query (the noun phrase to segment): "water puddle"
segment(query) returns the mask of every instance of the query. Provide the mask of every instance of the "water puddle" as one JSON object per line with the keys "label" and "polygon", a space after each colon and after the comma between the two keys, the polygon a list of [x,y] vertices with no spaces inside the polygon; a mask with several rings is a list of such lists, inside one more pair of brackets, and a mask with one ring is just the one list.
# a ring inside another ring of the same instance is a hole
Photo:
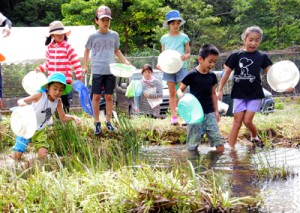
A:
{"label": "water puddle", "polygon": [[286,180],[280,180],[258,181],[255,173],[258,165],[267,165],[279,167],[284,165],[284,168],[288,168],[295,173],[300,174],[300,150],[292,148],[277,148],[268,150],[237,144],[235,151],[231,151],[228,147],[222,155],[218,154],[215,149],[204,145],[199,146],[199,152],[188,152],[185,145],[167,146],[151,146],[142,148],[141,156],[150,164],[157,165],[164,167],[170,167],[175,164],[187,162],[187,159],[191,161],[196,172],[205,171],[205,169],[214,169],[214,171],[221,172],[227,176],[230,181],[231,187],[232,195],[237,196],[254,196],[261,193],[265,195],[263,200],[264,206],[263,212],[298,212],[300,208],[300,175],[290,177]]}

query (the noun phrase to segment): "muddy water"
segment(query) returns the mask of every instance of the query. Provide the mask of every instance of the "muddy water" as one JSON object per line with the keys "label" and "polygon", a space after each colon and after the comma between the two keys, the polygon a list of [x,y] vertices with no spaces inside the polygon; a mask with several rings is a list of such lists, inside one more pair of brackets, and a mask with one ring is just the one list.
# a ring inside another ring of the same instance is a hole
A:
{"label": "muddy water", "polygon": [[[254,196],[263,194],[263,204],[264,202],[263,212],[300,212],[300,150],[291,148],[278,148],[269,150],[238,144],[233,152],[228,147],[223,154],[219,155],[214,149],[204,145],[200,145],[198,152],[188,152],[185,146],[144,146],[140,155],[151,164],[164,167],[170,167],[175,164],[187,162],[187,159],[191,161],[196,172],[204,171],[206,169],[212,169],[226,175],[230,181],[231,187],[232,195],[237,196]],[[256,173],[258,166],[263,164],[258,162],[260,158],[264,164],[278,167],[283,165],[293,171],[299,174],[286,180],[269,181],[265,180],[258,181]]]}

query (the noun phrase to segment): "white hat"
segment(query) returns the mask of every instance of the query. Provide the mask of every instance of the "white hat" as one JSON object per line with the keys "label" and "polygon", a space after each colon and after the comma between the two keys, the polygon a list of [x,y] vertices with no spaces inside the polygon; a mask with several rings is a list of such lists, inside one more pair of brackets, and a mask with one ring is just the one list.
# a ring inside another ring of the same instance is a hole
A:
{"label": "white hat", "polygon": [[13,132],[18,136],[20,136],[26,139],[27,139],[31,138],[34,134],[36,130],[37,126],[37,121],[35,112],[32,106],[30,105],[26,105],[28,106],[19,107],[13,111],[10,120],[10,124]]}
{"label": "white hat", "polygon": [[292,62],[287,60],[283,60],[272,65],[270,69],[267,74],[267,80],[270,86],[274,91],[279,92],[283,92],[287,90],[289,88],[293,88],[298,84],[299,80],[299,71],[296,65]]}
{"label": "white hat", "polygon": [[158,65],[160,66],[161,70],[167,73],[172,74],[176,73],[181,69],[183,65],[183,61],[181,59],[181,55],[178,51],[174,50],[165,50],[159,55],[158,60]]}
{"label": "white hat", "polygon": [[52,34],[56,34],[60,35],[62,34],[66,34],[66,36],[69,36],[71,32],[71,30],[65,29],[61,21],[54,21],[50,23],[49,28],[49,35],[48,33],[47,37],[51,35]]}
{"label": "white hat", "polygon": [[39,90],[41,86],[47,83],[47,78],[45,74],[41,72],[31,71],[25,75],[22,80],[22,85],[25,91],[30,95],[31,95],[35,93]]}

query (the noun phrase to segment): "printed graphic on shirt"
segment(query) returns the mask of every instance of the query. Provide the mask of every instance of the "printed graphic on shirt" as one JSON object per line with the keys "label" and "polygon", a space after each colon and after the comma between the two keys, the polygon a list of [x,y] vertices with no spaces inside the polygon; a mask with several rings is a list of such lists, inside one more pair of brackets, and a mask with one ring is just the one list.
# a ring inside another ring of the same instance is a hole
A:
{"label": "printed graphic on shirt", "polygon": [[242,57],[239,61],[239,66],[241,70],[240,74],[239,75],[235,75],[234,78],[235,82],[239,82],[241,80],[250,80],[248,81],[253,82],[255,78],[255,76],[250,74],[249,73],[249,68],[253,63],[253,61],[252,60],[245,57]]}
{"label": "printed graphic on shirt", "polygon": [[49,119],[50,121],[51,115],[52,117],[51,108],[48,108],[43,111],[41,111],[41,113],[45,113],[45,119],[40,126],[40,129]]}
{"label": "printed graphic on shirt", "polygon": [[101,40],[97,40],[94,47],[94,51],[93,54],[96,55],[102,52],[112,50],[110,49],[114,49],[114,42],[111,40],[106,40],[102,39],[104,40],[99,41]]}

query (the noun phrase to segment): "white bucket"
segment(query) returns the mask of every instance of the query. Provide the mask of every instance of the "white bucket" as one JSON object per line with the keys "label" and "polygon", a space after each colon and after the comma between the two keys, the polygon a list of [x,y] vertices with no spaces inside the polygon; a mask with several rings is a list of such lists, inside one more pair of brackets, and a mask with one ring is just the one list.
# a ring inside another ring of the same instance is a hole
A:
{"label": "white bucket", "polygon": [[171,74],[177,73],[182,67],[183,66],[183,62],[181,59],[181,55],[178,51],[172,50],[165,50],[159,55],[158,60],[158,64],[163,72],[165,72]]}
{"label": "white bucket", "polygon": [[120,77],[127,78],[131,77],[136,69],[134,66],[130,65],[128,65],[120,63],[112,63],[108,66],[110,66],[110,70],[113,75],[117,77]]}
{"label": "white bucket", "polygon": [[225,115],[227,113],[229,106],[229,105],[223,102],[218,100],[218,108],[219,112],[223,112]]}
{"label": "white bucket", "polygon": [[273,64],[267,74],[267,80],[270,86],[274,91],[279,92],[284,92],[289,88],[293,88],[298,84],[300,76],[299,75],[299,71],[297,67],[293,62],[286,60]]}

